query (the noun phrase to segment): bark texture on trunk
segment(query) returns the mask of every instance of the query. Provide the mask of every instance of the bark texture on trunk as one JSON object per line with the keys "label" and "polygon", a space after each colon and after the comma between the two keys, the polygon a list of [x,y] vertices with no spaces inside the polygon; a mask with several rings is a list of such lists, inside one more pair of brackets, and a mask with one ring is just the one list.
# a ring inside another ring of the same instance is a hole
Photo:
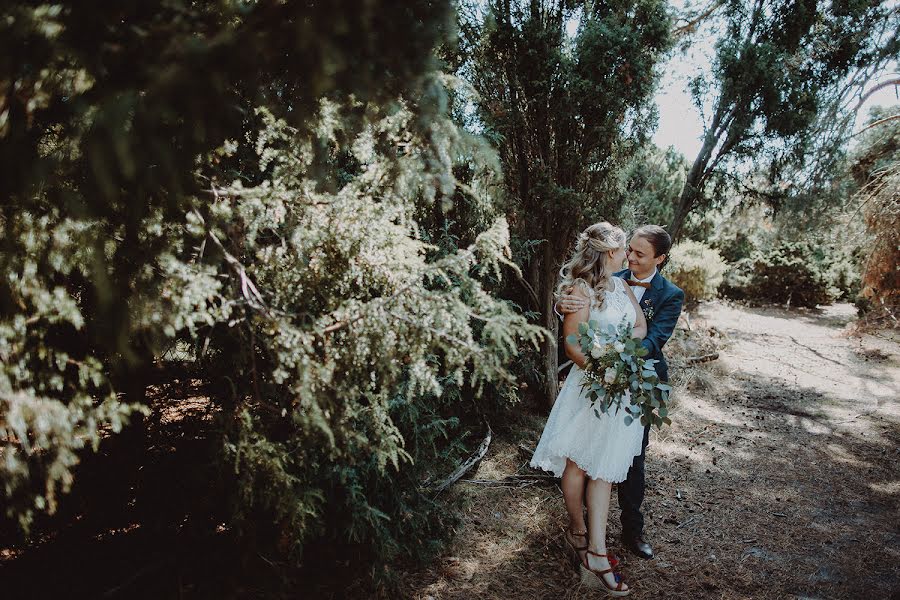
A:
{"label": "bark texture on trunk", "polygon": [[548,406],[552,407],[559,392],[558,379],[558,358],[556,342],[559,331],[559,321],[553,309],[555,301],[554,292],[555,282],[553,261],[545,261],[550,263],[544,265],[543,272],[545,284],[541,292],[542,310],[544,317],[544,326],[549,332],[549,336],[542,342],[543,369],[546,382],[544,391]]}
{"label": "bark texture on trunk", "polygon": [[680,196],[678,205],[668,231],[674,242],[678,241],[684,224],[688,215],[694,207],[698,198],[702,192],[705,181],[709,173],[708,169],[715,149],[730,122],[730,114],[724,119],[726,122],[723,128],[723,109],[719,107],[714,117],[712,125],[704,139],[704,143],[694,161],[688,174]]}

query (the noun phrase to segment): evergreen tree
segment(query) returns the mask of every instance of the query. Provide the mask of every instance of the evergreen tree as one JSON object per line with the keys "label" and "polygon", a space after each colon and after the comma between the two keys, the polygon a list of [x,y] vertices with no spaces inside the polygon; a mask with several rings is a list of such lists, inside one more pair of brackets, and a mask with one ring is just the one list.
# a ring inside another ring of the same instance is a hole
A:
{"label": "evergreen tree", "polygon": [[[557,272],[574,237],[589,220],[617,218],[621,202],[619,175],[624,163],[649,132],[654,122],[654,109],[650,102],[657,80],[656,65],[669,43],[669,21],[664,3],[657,0],[592,2],[520,1],[505,0],[466,4],[461,9],[460,72],[474,87],[472,125],[497,145],[505,179],[505,206],[517,249],[516,259],[523,267],[520,297],[527,297],[526,308],[539,316],[542,326],[555,333],[559,325],[553,309]],[[557,392],[557,357],[553,337],[542,347],[540,375],[543,395],[551,403]]]}
{"label": "evergreen tree", "polygon": [[847,107],[847,98],[860,92],[866,78],[858,75],[877,71],[885,62],[897,57],[900,46],[898,13],[890,2],[832,2],[780,0],[728,0],[722,15],[724,32],[717,41],[712,76],[693,80],[691,87],[695,102],[702,110],[708,106],[703,143],[690,168],[669,232],[677,239],[690,212],[707,201],[706,188],[718,173],[741,178],[736,171],[742,161],[752,161],[767,168],[766,191],[759,195],[775,203],[804,171],[814,170],[825,177],[834,172],[849,137],[853,111]]}
{"label": "evergreen tree", "polygon": [[[479,139],[459,129],[448,117],[447,79],[435,71],[434,47],[448,40],[452,12],[443,2],[262,3],[178,3],[46,7],[14,2],[0,26],[0,160],[13,167],[1,181],[0,242],[0,449],[6,513],[27,527],[35,510],[53,512],[59,491],[69,488],[81,449],[121,430],[129,414],[148,412],[142,401],[152,368],[167,367],[162,351],[177,345],[187,375],[201,380],[215,418],[209,435],[223,484],[217,490],[241,531],[263,530],[273,522],[296,555],[318,537],[358,544],[364,557],[388,559],[402,551],[424,557],[449,521],[422,481],[435,479],[464,449],[459,423],[468,415],[477,423],[479,393],[510,379],[505,365],[523,344],[537,343],[541,332],[485,290],[484,282],[516,270],[509,257],[507,225],[494,217],[486,191],[498,177],[496,156]],[[485,209],[459,242],[429,243],[439,233],[420,217],[459,198]]]}

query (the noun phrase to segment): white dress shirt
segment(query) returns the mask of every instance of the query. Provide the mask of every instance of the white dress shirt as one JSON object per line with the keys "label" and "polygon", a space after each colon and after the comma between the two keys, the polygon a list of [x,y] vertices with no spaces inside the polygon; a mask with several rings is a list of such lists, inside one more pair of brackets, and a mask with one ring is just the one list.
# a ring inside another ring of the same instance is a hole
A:
{"label": "white dress shirt", "polygon": [[[638,302],[640,302],[643,296],[647,289],[641,286],[632,286],[632,290]],[[633,280],[641,282],[650,283],[657,273],[657,269],[654,269],[653,273],[648,277],[644,279],[638,279],[632,276]]]}

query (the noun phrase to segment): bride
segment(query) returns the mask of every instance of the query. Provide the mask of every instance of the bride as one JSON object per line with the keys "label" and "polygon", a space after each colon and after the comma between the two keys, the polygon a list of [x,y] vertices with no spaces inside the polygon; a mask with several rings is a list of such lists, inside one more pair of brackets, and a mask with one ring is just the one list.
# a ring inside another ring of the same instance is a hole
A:
{"label": "bride", "polygon": [[[582,581],[589,586],[601,589],[616,597],[628,595],[631,590],[612,569],[617,562],[607,552],[605,537],[612,483],[625,480],[634,457],[640,455],[644,428],[636,424],[625,425],[625,409],[600,414],[598,418],[581,386],[582,370],[586,360],[579,347],[566,343],[565,353],[575,363],[558,395],[531,462],[532,467],[544,469],[562,477],[562,489],[570,523],[565,535],[566,544],[579,564]],[[573,255],[561,268],[557,293],[571,289],[570,293],[588,300],[584,309],[564,316],[563,329],[564,338],[577,333],[579,323],[596,319],[602,328],[625,321],[633,326],[633,336],[643,339],[648,327],[633,293],[623,280],[611,275],[622,268],[625,258],[626,233],[606,222],[590,225],[579,237]],[[585,488],[587,494],[588,530],[582,510]],[[626,394],[622,404],[627,405],[631,397]]]}

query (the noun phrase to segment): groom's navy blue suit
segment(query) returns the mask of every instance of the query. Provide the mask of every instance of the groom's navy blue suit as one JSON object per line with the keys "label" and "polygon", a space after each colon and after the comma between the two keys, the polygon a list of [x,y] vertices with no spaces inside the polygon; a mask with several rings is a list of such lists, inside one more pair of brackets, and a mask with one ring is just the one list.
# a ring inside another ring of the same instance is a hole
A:
{"label": "groom's navy blue suit", "polygon": [[[650,283],[651,287],[645,290],[639,304],[647,319],[648,331],[642,343],[649,351],[648,357],[657,360],[655,368],[661,381],[668,381],[668,367],[661,349],[672,335],[681,312],[684,299],[684,292],[657,272]],[[644,467],[646,447],[648,445],[650,425],[645,427],[641,454],[634,459],[626,480],[618,484],[618,491],[623,537],[627,539],[639,538],[643,531],[644,519],[640,509],[645,494],[645,471]],[[631,271],[627,269],[614,274],[627,280],[632,277]]]}

